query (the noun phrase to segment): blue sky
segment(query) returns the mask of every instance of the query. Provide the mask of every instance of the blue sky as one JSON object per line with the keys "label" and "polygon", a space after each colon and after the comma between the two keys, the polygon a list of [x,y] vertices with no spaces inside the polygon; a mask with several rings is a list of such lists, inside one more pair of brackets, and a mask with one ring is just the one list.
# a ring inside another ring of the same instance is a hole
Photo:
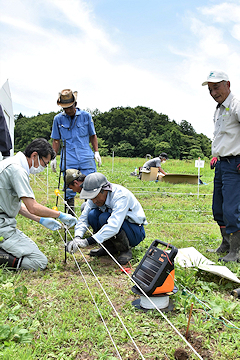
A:
{"label": "blue sky", "polygon": [[213,70],[222,70],[230,76],[232,92],[240,99],[240,1],[216,1],[194,0],[190,1],[134,0],[48,0],[0,0],[0,49],[0,87],[8,78],[10,86],[15,114],[21,112],[27,116],[59,110],[56,102],[59,91],[67,87],[78,91],[78,107],[86,109],[105,111],[117,106],[146,106],[160,113],[168,114],[170,120],[180,121],[187,119],[198,133],[202,132],[211,138],[213,130],[212,121],[215,103],[208,93],[207,87],[202,87],[201,83],[206,80],[208,73]]}

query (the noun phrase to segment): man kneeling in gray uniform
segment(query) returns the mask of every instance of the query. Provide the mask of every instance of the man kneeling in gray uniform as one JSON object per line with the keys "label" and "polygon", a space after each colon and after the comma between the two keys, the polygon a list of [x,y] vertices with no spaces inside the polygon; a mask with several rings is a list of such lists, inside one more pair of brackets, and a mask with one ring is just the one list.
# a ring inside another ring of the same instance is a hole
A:
{"label": "man kneeling in gray uniform", "polygon": [[47,265],[47,258],[33,241],[22,232],[16,228],[17,223],[15,217],[20,214],[27,218],[37,222],[51,230],[57,230],[61,228],[61,223],[55,220],[57,218],[68,226],[72,226],[77,223],[77,219],[71,215],[50,209],[38,203],[31,188],[29,180],[29,174],[36,174],[44,170],[48,164],[56,155],[53,149],[46,139],[39,138],[34,140],[28,145],[23,153],[19,152],[14,156],[6,159],[0,162],[0,258],[0,264],[7,267],[37,270],[38,269],[44,270]]}

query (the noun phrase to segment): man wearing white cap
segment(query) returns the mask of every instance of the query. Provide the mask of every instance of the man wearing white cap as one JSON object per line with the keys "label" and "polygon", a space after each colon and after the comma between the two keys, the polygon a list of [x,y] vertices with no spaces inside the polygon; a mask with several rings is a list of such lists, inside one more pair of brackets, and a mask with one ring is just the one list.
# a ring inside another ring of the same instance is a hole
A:
{"label": "man wearing white cap", "polygon": [[[61,171],[64,171],[71,168],[80,170],[82,174],[86,175],[96,171],[95,159],[100,167],[101,165],[101,158],[98,151],[98,141],[91,114],[76,107],[77,103],[77,91],[73,92],[69,89],[63,89],[59,95],[57,102],[57,104],[64,110],[61,112],[54,117],[51,137],[53,140],[53,148],[57,154],[60,147],[60,140],[65,141],[66,143],[66,159],[64,157],[64,151],[61,152]],[[72,211],[68,211],[74,215],[74,197],[77,194],[68,188],[66,195],[67,202]],[[51,167],[54,172],[56,172],[56,158],[51,163]],[[92,145],[94,152],[90,149],[89,141]],[[66,170],[65,168],[65,160],[66,160]]]}
{"label": "man wearing white cap", "polygon": [[214,133],[212,145],[212,153],[211,168],[215,168],[213,200],[212,206],[214,219],[219,225],[222,236],[222,244],[213,252],[221,253],[228,252],[228,254],[219,259],[227,262],[231,261],[240,262],[240,169],[240,103],[230,91],[230,82],[226,73],[216,71],[212,71],[202,85],[207,85],[211,96],[218,103],[214,115]]}
{"label": "man wearing white cap", "polygon": [[[123,186],[109,182],[103,174],[96,172],[86,176],[83,183],[82,189],[80,193],[80,198],[88,199],[83,212],[75,228],[75,236],[74,240],[69,242],[67,249],[70,253],[78,250],[78,247],[85,247],[96,242],[104,245],[111,254],[115,254],[120,253],[117,260],[121,264],[126,264],[132,257],[131,247],[134,247],[142,241],[145,237],[145,232],[144,227],[147,223],[145,215],[141,205],[132,193]],[[90,256],[101,256],[108,255],[104,248],[96,249],[90,251]],[[93,229],[94,233],[91,237],[82,240],[82,238],[90,224]]]}

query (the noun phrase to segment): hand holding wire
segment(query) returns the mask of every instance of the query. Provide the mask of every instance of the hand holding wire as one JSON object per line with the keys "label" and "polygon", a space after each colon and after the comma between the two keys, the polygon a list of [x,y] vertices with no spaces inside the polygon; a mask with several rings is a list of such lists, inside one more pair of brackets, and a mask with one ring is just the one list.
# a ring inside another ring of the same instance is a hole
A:
{"label": "hand holding wire", "polygon": [[66,225],[69,227],[75,226],[77,224],[78,220],[77,218],[72,216],[73,215],[67,214],[60,212],[60,214],[58,218],[60,220]]}
{"label": "hand holding wire", "polygon": [[78,236],[76,236],[73,240],[68,242],[67,245],[67,252],[72,253],[76,253],[74,252],[78,251],[78,247],[83,248],[87,247],[89,244],[87,240],[88,239],[82,239]]}
{"label": "hand holding wire", "polygon": [[55,231],[55,230],[59,230],[61,228],[61,224],[57,221],[56,220],[51,218],[47,218],[41,217],[39,223],[49,229]]}

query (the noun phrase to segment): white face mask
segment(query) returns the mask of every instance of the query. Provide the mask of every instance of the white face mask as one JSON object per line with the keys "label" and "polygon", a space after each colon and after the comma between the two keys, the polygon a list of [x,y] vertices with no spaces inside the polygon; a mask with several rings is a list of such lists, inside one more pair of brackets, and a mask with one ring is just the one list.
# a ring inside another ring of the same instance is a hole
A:
{"label": "white face mask", "polygon": [[39,165],[36,169],[34,166],[34,161],[32,158],[32,167],[30,169],[30,174],[37,174],[43,171],[44,171],[45,168],[40,164],[39,154],[38,157],[38,161]]}
{"label": "white face mask", "polygon": [[161,164],[163,164],[167,161],[165,160],[163,160],[162,159]]}

